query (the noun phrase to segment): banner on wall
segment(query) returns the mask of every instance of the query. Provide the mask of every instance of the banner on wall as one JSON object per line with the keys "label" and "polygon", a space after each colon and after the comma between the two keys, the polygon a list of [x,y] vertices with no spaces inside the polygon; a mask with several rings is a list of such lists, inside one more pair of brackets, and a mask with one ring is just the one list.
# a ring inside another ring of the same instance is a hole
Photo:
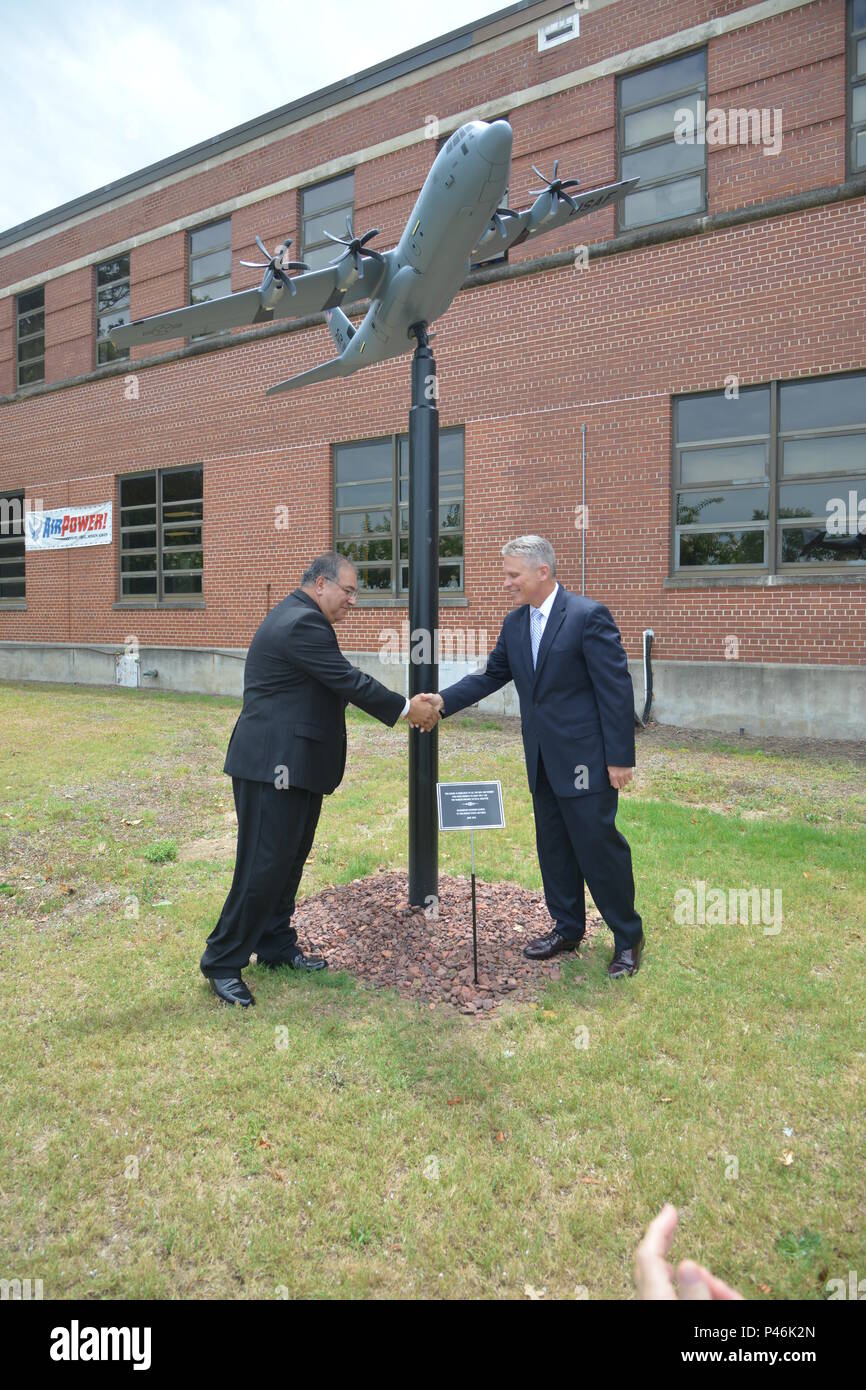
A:
{"label": "banner on wall", "polygon": [[29,511],[26,518],[25,537],[25,549],[29,551],[109,544],[112,540],[112,502],[82,507],[67,507],[41,511]]}

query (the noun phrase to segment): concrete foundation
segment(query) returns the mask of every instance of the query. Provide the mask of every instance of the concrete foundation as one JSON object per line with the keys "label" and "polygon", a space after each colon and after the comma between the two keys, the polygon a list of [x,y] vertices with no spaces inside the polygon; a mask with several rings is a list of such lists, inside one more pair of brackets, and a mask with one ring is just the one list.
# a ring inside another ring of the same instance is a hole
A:
{"label": "concrete foundation", "polygon": [[[866,666],[767,664],[737,662],[670,662],[653,662],[654,694],[651,717],[662,723],[727,732],[844,740],[866,740]],[[140,688],[236,696],[242,696],[245,649],[142,646],[139,652]],[[115,685],[116,658],[124,651],[118,646],[0,641],[0,680]],[[384,661],[375,653],[346,653],[349,660],[393,689],[405,694],[408,686],[408,664]],[[520,706],[512,683],[482,702],[479,708],[490,714],[518,716]],[[440,665],[440,688],[444,688],[480,665],[471,661],[452,661]],[[636,709],[642,713],[644,702],[642,663],[631,665]]]}

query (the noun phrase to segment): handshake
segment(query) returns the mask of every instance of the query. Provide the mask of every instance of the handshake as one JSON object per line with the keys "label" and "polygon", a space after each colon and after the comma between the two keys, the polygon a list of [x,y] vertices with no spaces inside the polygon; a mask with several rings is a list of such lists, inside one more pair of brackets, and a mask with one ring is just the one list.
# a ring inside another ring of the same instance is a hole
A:
{"label": "handshake", "polygon": [[415,728],[423,732],[429,732],[434,728],[442,717],[444,702],[442,696],[437,693],[421,693],[414,696],[410,701],[408,716],[409,723]]}

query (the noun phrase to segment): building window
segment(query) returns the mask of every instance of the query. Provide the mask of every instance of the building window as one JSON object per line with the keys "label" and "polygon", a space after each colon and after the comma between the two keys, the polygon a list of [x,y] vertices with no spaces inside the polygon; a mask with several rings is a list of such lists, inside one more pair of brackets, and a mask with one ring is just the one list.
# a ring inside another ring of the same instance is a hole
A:
{"label": "building window", "polygon": [[25,549],[24,526],[24,493],[0,494],[0,603],[24,601],[25,596]]}
{"label": "building window", "polygon": [[17,296],[16,336],[17,348],[17,385],[20,387],[44,381],[44,286]]}
{"label": "building window", "polygon": [[203,566],[202,530],[203,520],[202,470],[200,466],[121,476],[119,480],[120,516],[120,601],[167,604],[201,597]]}
{"label": "building window", "polygon": [[111,330],[130,322],[130,254],[126,254],[96,266],[96,297],[97,365],[107,362],[129,358],[129,349],[115,347],[108,337]]}
{"label": "building window", "polygon": [[[226,219],[189,232],[189,301],[192,305],[223,297],[231,293],[231,219]],[[197,334],[190,341],[215,335]]]}
{"label": "building window", "polygon": [[[707,57],[704,49],[617,79],[617,135],[619,178],[641,177],[640,187],[618,205],[618,229],[624,231],[663,222],[706,210],[706,145],[703,139],[707,86]],[[680,114],[687,111],[693,115],[690,123]]]}
{"label": "building window", "polygon": [[866,171],[866,0],[849,0],[849,70],[850,80],[849,103],[850,158],[850,169],[852,173]]}
{"label": "building window", "polygon": [[[396,435],[384,438],[340,445],[334,447],[335,509],[335,549],[358,565],[359,595],[408,598],[408,499],[408,435]],[[462,428],[442,430],[439,443],[440,485],[439,530],[439,577],[441,593],[462,594],[464,590],[464,432]]]}
{"label": "building window", "polygon": [[350,173],[303,190],[301,196],[301,258],[312,269],[324,268],[341,253],[339,248],[323,234],[326,230],[336,236],[345,238],[347,234],[346,218],[354,219],[354,173]]}
{"label": "building window", "polygon": [[737,398],[727,398],[723,392],[684,397],[674,401],[673,524],[675,572],[743,568],[781,572],[811,566],[866,565],[866,373],[852,375],[792,381],[742,389]]}

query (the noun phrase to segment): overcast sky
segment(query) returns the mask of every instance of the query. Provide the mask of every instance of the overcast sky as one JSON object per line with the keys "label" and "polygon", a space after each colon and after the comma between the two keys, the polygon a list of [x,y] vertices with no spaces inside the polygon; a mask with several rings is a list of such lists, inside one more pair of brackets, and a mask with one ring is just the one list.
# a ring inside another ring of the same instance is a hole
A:
{"label": "overcast sky", "polygon": [[403,0],[287,0],[71,0],[0,0],[0,99],[2,166],[0,181],[0,230],[7,229],[145,166],[387,58],[504,8],[508,0],[436,0],[435,6],[410,4]]}

